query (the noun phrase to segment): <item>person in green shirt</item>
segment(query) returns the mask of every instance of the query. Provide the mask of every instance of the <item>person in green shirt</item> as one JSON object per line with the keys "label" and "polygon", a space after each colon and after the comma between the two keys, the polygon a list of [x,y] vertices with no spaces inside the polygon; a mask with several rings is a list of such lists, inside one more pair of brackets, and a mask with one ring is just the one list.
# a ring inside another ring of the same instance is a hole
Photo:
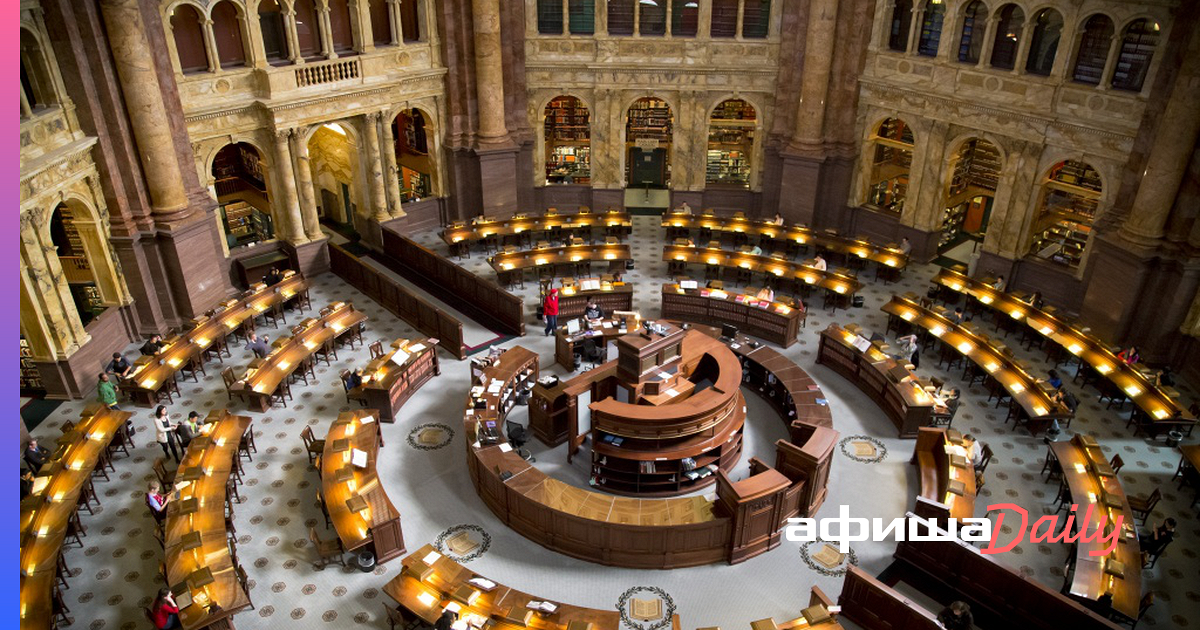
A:
{"label": "person in green shirt", "polygon": [[99,376],[99,383],[97,389],[99,401],[106,405],[110,409],[114,410],[119,409],[117,405],[117,391],[115,385],[111,382],[107,373],[101,373]]}

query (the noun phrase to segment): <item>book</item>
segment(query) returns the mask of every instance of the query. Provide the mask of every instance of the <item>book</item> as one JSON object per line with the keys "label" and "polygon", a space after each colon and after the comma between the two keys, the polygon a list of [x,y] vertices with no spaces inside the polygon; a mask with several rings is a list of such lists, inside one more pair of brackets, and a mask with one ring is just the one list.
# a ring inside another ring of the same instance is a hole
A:
{"label": "book", "polygon": [[352,449],[351,454],[351,462],[355,467],[363,468],[367,466],[368,460],[368,454],[364,451],[357,449]]}

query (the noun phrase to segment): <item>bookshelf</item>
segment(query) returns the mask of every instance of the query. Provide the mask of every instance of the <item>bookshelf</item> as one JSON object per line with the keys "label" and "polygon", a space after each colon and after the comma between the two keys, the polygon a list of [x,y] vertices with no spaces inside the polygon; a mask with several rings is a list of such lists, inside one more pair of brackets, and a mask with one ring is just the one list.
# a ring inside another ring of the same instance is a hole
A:
{"label": "bookshelf", "polygon": [[[239,143],[234,145],[230,145],[221,150],[214,159],[213,172],[219,191],[227,187],[221,183],[236,180],[243,185],[248,185],[265,195],[266,188],[262,162],[257,151],[252,147],[243,143]],[[232,188],[239,189],[238,185]]]}
{"label": "bookshelf", "polygon": [[1102,189],[1102,182],[1098,172],[1088,164],[1073,160],[1068,160],[1053,166],[1043,184],[1042,206],[1031,243],[1030,251],[1041,258],[1073,268],[1078,267],[1091,232],[1091,223],[1096,216]]}
{"label": "bookshelf", "polygon": [[553,100],[546,106],[544,130],[546,145],[546,155],[545,166],[548,179],[552,181],[586,184],[590,182],[590,112],[582,102],[576,97],[563,96]]}
{"label": "bookshelf", "polygon": [[976,188],[994,192],[997,188],[1002,166],[998,150],[988,142],[976,139],[966,142],[959,152],[959,158],[956,162],[950,185],[950,196],[953,197],[966,192],[968,188]]}
{"label": "bookshelf", "polygon": [[881,122],[877,131],[877,138],[889,140],[911,147],[914,145],[915,141],[912,131],[903,120],[896,118],[888,118]]}
{"label": "bookshelf", "polygon": [[671,138],[673,120],[669,105],[664,101],[654,98],[643,98],[633,104],[628,110],[626,142],[632,143],[639,139],[653,139],[669,143]]}
{"label": "bookshelf", "polygon": [[706,183],[748,185],[750,180],[752,154],[756,113],[753,107],[741,99],[729,99],[716,106],[711,116],[706,161]]}
{"label": "bookshelf", "polygon": [[20,342],[20,390],[23,392],[39,392],[44,391],[44,385],[41,378],[40,373],[33,359],[32,353],[32,349],[27,340],[22,336]]}
{"label": "bookshelf", "polygon": [[220,205],[225,224],[227,239],[230,247],[237,247],[270,239],[274,237],[273,223],[270,216],[262,212],[247,202],[239,200]]}
{"label": "bookshelf", "polygon": [[1035,235],[1030,252],[1044,259],[1073,268],[1079,267],[1091,233],[1090,225],[1063,218],[1057,218],[1051,225]]}

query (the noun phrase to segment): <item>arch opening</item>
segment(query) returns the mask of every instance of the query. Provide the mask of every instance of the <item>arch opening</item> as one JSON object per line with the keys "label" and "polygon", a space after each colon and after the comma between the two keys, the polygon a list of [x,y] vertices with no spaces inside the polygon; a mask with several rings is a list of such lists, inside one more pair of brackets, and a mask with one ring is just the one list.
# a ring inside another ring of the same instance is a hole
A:
{"label": "arch opening", "polygon": [[1034,225],[1029,253],[1050,261],[1072,268],[1077,268],[1081,263],[1091,238],[1092,226],[1096,217],[1103,186],[1099,173],[1089,163],[1073,160],[1066,160],[1053,166],[1042,181],[1039,206]]}
{"label": "arch opening", "polygon": [[217,199],[225,232],[227,246],[231,249],[273,240],[275,236],[275,221],[262,157],[257,148],[247,143],[239,142],[223,146],[214,157],[212,172]]}
{"label": "arch opening", "polygon": [[915,140],[911,128],[900,118],[887,118],[880,123],[873,134],[873,158],[869,179],[868,202],[883,211],[897,215],[902,213],[908,189]]}
{"label": "arch opening", "polygon": [[392,122],[395,154],[399,171],[401,198],[403,202],[413,201],[433,195],[434,162],[428,135],[428,119],[420,109],[412,108],[400,112]]}
{"label": "arch opening", "polygon": [[758,122],[755,107],[741,99],[728,99],[717,105],[710,116],[706,162],[706,183],[733,185],[744,188],[750,186],[753,162],[755,130]]}
{"label": "arch opening", "polygon": [[80,322],[85,327],[107,309],[93,269],[93,265],[84,242],[85,236],[76,224],[75,210],[66,203],[60,203],[51,214],[50,227],[51,242],[55,247],[59,264],[68,287]]}
{"label": "arch opening", "polygon": [[971,138],[962,143],[948,165],[951,174],[946,193],[938,252],[944,256],[965,263],[978,244],[982,243],[986,233],[1002,167],[1000,152],[991,142],[979,138]]}
{"label": "arch opening", "polygon": [[627,111],[626,136],[626,181],[631,188],[656,189],[667,188],[670,184],[670,155],[673,124],[672,110],[667,102],[655,97],[643,97],[634,102]]}
{"label": "arch opening", "polygon": [[550,100],[544,111],[545,167],[547,181],[551,183],[578,184],[590,184],[590,112],[581,100],[572,96],[563,95]]}

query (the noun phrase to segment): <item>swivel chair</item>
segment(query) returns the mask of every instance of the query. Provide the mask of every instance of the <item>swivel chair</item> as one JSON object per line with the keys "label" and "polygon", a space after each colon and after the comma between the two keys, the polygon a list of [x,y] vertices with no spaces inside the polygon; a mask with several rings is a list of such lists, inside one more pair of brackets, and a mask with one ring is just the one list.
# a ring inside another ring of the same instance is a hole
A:
{"label": "swivel chair", "polygon": [[505,427],[509,442],[520,457],[530,462],[536,462],[536,460],[529,451],[522,448],[528,440],[528,434],[524,426],[510,420],[506,420]]}

